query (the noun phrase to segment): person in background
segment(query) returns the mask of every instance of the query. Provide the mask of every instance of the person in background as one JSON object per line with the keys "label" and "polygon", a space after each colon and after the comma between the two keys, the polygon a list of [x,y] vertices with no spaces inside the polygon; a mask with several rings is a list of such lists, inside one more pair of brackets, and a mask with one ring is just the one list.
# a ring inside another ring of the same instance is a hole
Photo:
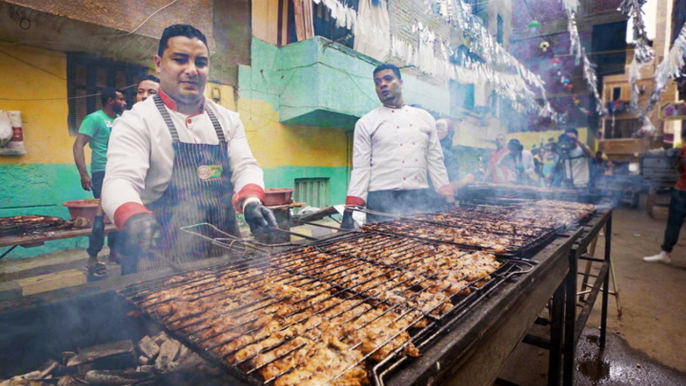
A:
{"label": "person in background", "polygon": [[451,182],[459,180],[459,174],[460,166],[459,162],[451,149],[453,144],[454,130],[452,126],[449,123],[447,119],[440,119],[436,121],[436,130],[437,136],[440,142],[443,155],[443,162],[448,174],[449,181]]}
{"label": "person in background", "polygon": [[497,167],[498,163],[504,155],[510,152],[506,146],[506,139],[504,134],[498,134],[495,141],[496,149],[490,155],[488,165],[483,180],[485,182],[491,182],[496,183],[501,182],[505,182],[503,170]]}
{"label": "person in background", "polygon": [[[104,244],[104,212],[102,208],[102,203],[100,202],[98,206],[97,213],[94,220],[91,236],[89,238],[89,246],[88,250],[89,256],[96,256],[101,251]],[[147,75],[138,83],[136,98],[136,103],[142,102],[150,96],[157,94],[159,89],[159,78],[152,75]],[[110,255],[110,262],[120,263],[116,255]],[[99,273],[96,275],[102,276],[107,272],[101,268]]]}
{"label": "person in background", "polygon": [[[458,160],[452,150],[454,130],[447,119],[440,119],[436,121],[437,135],[440,141],[443,154],[443,162],[447,172],[450,184],[454,192],[456,192],[474,181],[474,176],[471,172],[464,177],[460,179],[460,165]],[[444,208],[445,204],[444,198],[437,194],[430,182],[430,198],[435,202],[434,206],[436,210],[440,210]]]}
{"label": "person in background", "polygon": [[158,78],[152,75],[147,75],[140,81],[137,88],[136,103],[144,101],[149,97],[157,94],[160,86],[160,82]]}
{"label": "person in background", "polygon": [[533,156],[531,152],[527,150],[524,150],[523,145],[516,139],[511,139],[508,143],[507,147],[509,151],[507,154],[502,157],[496,166],[496,168],[502,168],[504,173],[504,182],[522,185],[529,185],[531,182],[531,177],[535,171],[535,166]]}
{"label": "person in background", "polygon": [[[431,209],[431,200],[426,199],[430,179],[437,193],[447,202],[454,202],[453,192],[443,160],[443,152],[437,134],[435,120],[427,111],[406,105],[402,96],[403,81],[398,67],[391,64],[381,64],[372,72],[377,95],[382,105],[363,116],[355,125],[353,152],[353,168],[346,201],[346,206],[341,227],[345,229],[353,229],[352,207],[366,207],[373,211],[391,213],[408,213]],[[386,221],[388,217],[367,214],[367,222]]]}
{"label": "person in background", "polygon": [[[658,262],[671,263],[671,253],[678,240],[681,229],[686,219],[686,144],[683,144],[677,158],[677,169],[680,174],[680,178],[677,182],[673,191],[669,206],[668,217],[663,243],[659,254],[652,256],[644,257],[643,260],[647,262]],[[686,139],[686,126],[682,128],[681,137]]]}
{"label": "person in background", "polygon": [[191,25],[173,25],[164,29],[154,61],[160,80],[159,93],[136,105],[116,121],[108,155],[107,173],[103,189],[103,209],[122,232],[122,275],[133,273],[141,269],[161,267],[170,262],[180,263],[220,255],[222,251],[199,238],[180,231],[181,227],[203,223],[209,223],[237,238],[241,237],[235,213],[242,211],[253,235],[277,226],[273,213],[263,205],[265,194],[262,170],[251,153],[239,115],[203,97],[210,69],[209,51],[205,35]]}
{"label": "person in background", "polygon": [[567,160],[563,159],[565,178],[572,178],[574,188],[587,188],[590,182],[589,161],[594,155],[591,149],[585,144],[577,139],[579,135],[577,130],[573,128],[565,129],[565,134],[570,140],[572,148],[566,156]]}
{"label": "person in background", "polygon": [[[101,91],[101,99],[102,109],[86,116],[82,122],[73,146],[73,156],[81,178],[81,183],[84,190],[92,191],[94,198],[100,199],[106,169],[108,145],[114,121],[126,109],[126,102],[124,94],[118,90],[108,88]],[[94,221],[94,227],[103,228],[99,237],[89,237],[89,246],[87,250],[89,257],[87,265],[90,278],[97,278],[104,277],[107,273],[105,264],[99,262],[97,256],[104,242],[104,222],[101,212]],[[115,246],[117,237],[116,233],[111,233],[108,238],[108,245],[110,249],[110,261],[116,261],[118,252]],[[87,143],[92,150],[91,159],[91,176],[87,171],[84,150]]]}
{"label": "person in background", "polygon": [[608,166],[607,158],[602,151],[597,151],[594,157],[591,162],[591,184],[595,185],[599,176],[604,175],[606,170]]}

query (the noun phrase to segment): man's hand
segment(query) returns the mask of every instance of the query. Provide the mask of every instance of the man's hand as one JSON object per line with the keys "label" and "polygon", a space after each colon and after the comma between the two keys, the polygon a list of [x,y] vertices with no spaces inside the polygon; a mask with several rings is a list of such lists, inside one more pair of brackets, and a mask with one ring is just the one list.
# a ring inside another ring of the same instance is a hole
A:
{"label": "man's hand", "polygon": [[355,222],[352,216],[353,214],[353,210],[349,208],[345,208],[340,228],[343,229],[351,230],[355,229]]}
{"label": "man's hand", "polygon": [[250,227],[251,233],[255,234],[260,232],[262,228],[270,227],[277,228],[278,226],[276,219],[272,211],[264,206],[257,202],[250,202],[244,209],[244,214],[245,220]]}
{"label": "man's hand", "polygon": [[90,176],[86,174],[81,176],[81,183],[84,190],[89,191],[92,189],[92,181]]}
{"label": "man's hand", "polygon": [[122,245],[126,255],[135,256],[145,255],[152,252],[153,249],[159,245],[161,237],[161,231],[153,213],[140,213],[132,216],[127,220],[122,231],[123,237]]}
{"label": "man's hand", "polygon": [[95,216],[93,224],[92,233],[89,239],[89,246],[87,250],[89,256],[94,257],[101,251],[104,245],[104,216]]}

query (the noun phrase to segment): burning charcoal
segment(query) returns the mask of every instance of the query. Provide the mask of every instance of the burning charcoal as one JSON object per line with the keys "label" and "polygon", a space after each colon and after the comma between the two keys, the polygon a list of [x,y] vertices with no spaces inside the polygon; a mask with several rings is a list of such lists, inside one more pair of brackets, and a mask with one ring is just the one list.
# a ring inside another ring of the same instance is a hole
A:
{"label": "burning charcoal", "polygon": [[183,344],[179,343],[179,351],[176,357],[176,362],[182,362],[188,355],[192,354],[192,352],[188,347]]}
{"label": "burning charcoal", "polygon": [[159,346],[153,339],[148,336],[144,336],[138,344],[138,348],[143,355],[150,359],[154,359],[158,355],[160,350]]}
{"label": "burning charcoal", "polygon": [[160,353],[155,363],[155,369],[160,373],[165,373],[171,370],[173,362],[178,353],[180,344],[173,340],[168,340],[162,344],[160,349]]}
{"label": "burning charcoal", "polygon": [[140,372],[153,373],[154,369],[154,365],[143,365],[137,367],[136,371]]}
{"label": "burning charcoal", "polygon": [[82,365],[92,363],[97,363],[99,367],[115,369],[135,366],[137,360],[135,353],[133,342],[129,340],[126,340],[117,342],[93,346],[88,348],[80,349],[78,355],[68,359],[67,364],[68,367]]}
{"label": "burning charcoal", "polygon": [[178,371],[197,368],[204,362],[204,359],[197,354],[189,350],[190,354],[182,358],[178,358],[171,367],[174,371]]}
{"label": "burning charcoal", "polygon": [[170,339],[164,331],[162,331],[152,337],[153,341],[159,346],[160,346],[165,342],[170,340]]}
{"label": "burning charcoal", "polygon": [[59,364],[57,361],[50,359],[50,360],[41,366],[38,370],[40,373],[38,377],[35,379],[44,379],[54,372],[53,371],[57,368]]}
{"label": "burning charcoal", "polygon": [[88,385],[95,386],[119,386],[135,384],[139,384],[144,381],[152,379],[154,377],[149,373],[132,371],[128,370],[113,371],[107,370],[92,370],[87,373],[85,379],[88,383]]}
{"label": "burning charcoal", "polygon": [[79,386],[88,385],[86,381],[82,379],[79,379],[75,377],[71,376],[68,375],[60,378],[57,384],[57,386]]}
{"label": "burning charcoal", "polygon": [[68,351],[62,353],[62,363],[66,366],[69,361],[70,360],[78,355],[76,352],[72,352]]}
{"label": "burning charcoal", "polygon": [[0,381],[0,386],[44,386],[45,384],[44,382],[32,380],[20,379],[15,378],[8,380],[1,382]]}

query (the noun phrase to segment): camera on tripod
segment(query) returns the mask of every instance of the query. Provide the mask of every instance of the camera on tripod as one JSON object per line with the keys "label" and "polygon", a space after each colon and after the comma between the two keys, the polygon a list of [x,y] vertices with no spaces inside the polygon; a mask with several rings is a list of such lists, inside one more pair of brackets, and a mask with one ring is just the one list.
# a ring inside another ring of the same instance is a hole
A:
{"label": "camera on tripod", "polygon": [[571,137],[565,134],[563,134],[558,137],[558,142],[554,144],[555,152],[560,155],[567,156],[573,150],[575,146],[574,141]]}

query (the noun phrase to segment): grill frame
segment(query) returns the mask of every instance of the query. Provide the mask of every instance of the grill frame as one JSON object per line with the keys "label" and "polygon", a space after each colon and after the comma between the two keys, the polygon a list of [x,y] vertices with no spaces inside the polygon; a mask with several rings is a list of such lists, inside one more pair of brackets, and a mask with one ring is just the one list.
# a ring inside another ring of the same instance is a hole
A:
{"label": "grill frame", "polygon": [[[474,286],[477,280],[468,284],[472,292],[456,303],[451,310],[439,317],[430,317],[427,326],[418,331],[414,331],[410,339],[402,345],[394,350],[383,362],[398,357],[404,348],[410,343],[425,347],[439,336],[436,332],[447,324],[452,324],[484,297],[517,274],[527,273],[519,267],[523,266],[530,269],[533,265],[527,262],[498,259],[502,264],[498,270],[490,275],[492,279],[479,289]],[[146,311],[134,298],[139,298],[152,288],[156,288],[170,278],[177,275],[171,275],[166,277],[140,283],[134,283],[119,291],[119,295],[131,302],[150,319],[162,327],[165,331],[191,348],[205,358],[221,365],[231,374],[243,381],[253,385],[263,385],[270,384],[273,380],[263,380],[252,375],[257,369],[247,372],[241,369],[239,364],[232,364],[223,359],[232,353],[220,357],[210,350],[203,349],[193,335],[196,331],[188,335],[179,333],[179,329],[174,330],[169,328],[163,321]],[[208,268],[207,272],[220,272],[239,267],[243,270],[253,267],[275,267],[266,261],[271,257],[260,256],[256,258],[250,258]],[[345,241],[355,241],[371,235],[360,232],[353,232],[313,243],[308,247],[323,248]],[[392,341],[404,331],[410,329],[409,326],[402,331],[381,344],[372,352],[363,357],[363,361]],[[358,304],[368,301],[385,303],[384,299],[378,299],[359,293],[351,293],[355,296],[363,296]],[[376,379],[378,375],[367,361],[368,373]],[[333,296],[343,293],[350,292],[347,288],[339,287]],[[370,262],[370,261],[340,256],[341,260]],[[422,245],[435,245],[430,242],[412,240],[412,242]],[[276,255],[283,256],[299,248],[291,248]],[[397,320],[418,309],[411,309],[398,316]],[[175,283],[177,287],[192,282],[194,278],[183,282]],[[380,267],[399,269],[389,265],[376,263]],[[401,239],[396,235],[383,235],[391,239]],[[422,320],[421,316],[409,324],[411,326]],[[400,306],[392,304],[386,313]],[[273,349],[288,342],[284,341],[268,349]],[[286,268],[279,267],[280,273],[287,272]],[[311,277],[312,281],[321,280]],[[465,256],[470,251],[464,251]],[[431,311],[422,315],[427,316]],[[335,287],[334,283],[327,283]]]}

